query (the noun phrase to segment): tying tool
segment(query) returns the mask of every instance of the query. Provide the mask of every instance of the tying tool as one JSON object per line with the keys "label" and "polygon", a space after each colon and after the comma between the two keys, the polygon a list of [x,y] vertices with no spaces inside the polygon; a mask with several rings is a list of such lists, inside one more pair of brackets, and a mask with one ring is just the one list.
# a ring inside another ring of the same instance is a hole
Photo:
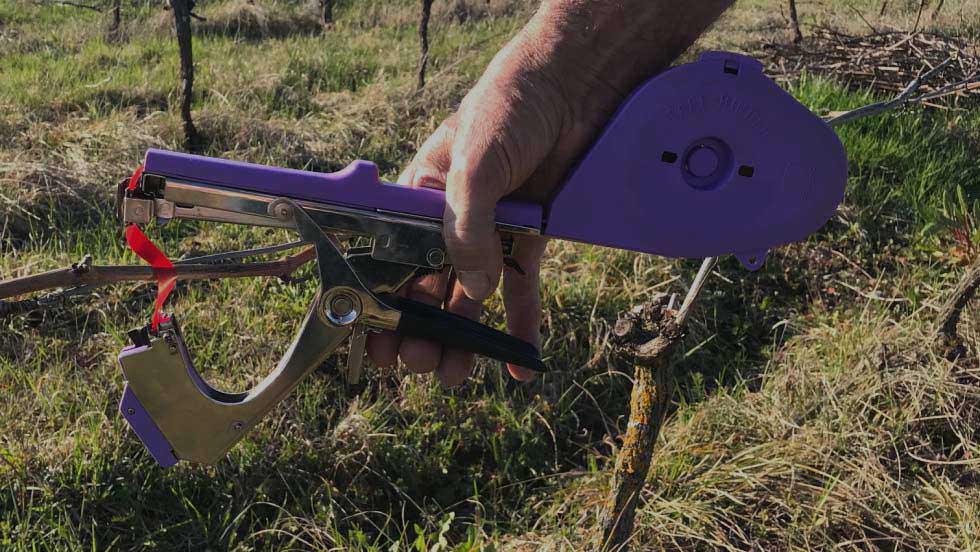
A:
{"label": "tying tool", "polygon": [[[398,296],[396,292],[413,277],[452,267],[442,236],[443,191],[403,187],[381,182],[375,164],[357,160],[341,171],[327,174],[271,167],[150,149],[121,200],[130,245],[156,268],[161,290],[151,325],[130,332],[132,343],[118,356],[127,384],[119,409],[154,458],[165,467],[182,460],[214,464],[313,369],[350,338],[349,371],[359,369],[368,332],[386,330],[430,340],[539,371],[547,370],[535,346],[475,322]],[[507,254],[514,234],[540,235],[671,257],[704,257],[734,254],[747,269],[760,268],[769,249],[808,237],[832,216],[843,197],[847,173],[846,153],[833,130],[763,74],[760,62],[727,52],[707,52],[696,62],[677,66],[647,81],[627,100],[545,206],[506,199],[497,205],[496,222]],[[319,288],[299,332],[276,369],[251,391],[230,394],[212,387],[196,372],[176,318],[158,311],[174,281],[169,260],[144,237],[138,225],[188,219],[292,229],[315,248]],[[348,246],[336,236],[361,236],[361,244]]]}

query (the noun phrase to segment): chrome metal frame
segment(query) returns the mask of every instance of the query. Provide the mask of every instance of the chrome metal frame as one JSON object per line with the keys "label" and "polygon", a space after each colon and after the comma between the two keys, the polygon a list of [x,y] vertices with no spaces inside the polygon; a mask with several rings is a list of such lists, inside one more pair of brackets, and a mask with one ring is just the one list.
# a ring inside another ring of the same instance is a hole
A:
{"label": "chrome metal frame", "polygon": [[[227,393],[210,386],[196,371],[179,328],[175,322],[161,326],[157,335],[150,336],[149,346],[122,357],[120,361],[130,389],[171,446],[176,458],[205,463],[215,463],[297,385],[353,334],[364,336],[366,328],[394,330],[398,324],[401,312],[387,307],[367,289],[334,241],[324,232],[304,209],[291,200],[282,200],[274,218],[292,221],[302,238],[315,246],[320,280],[320,288],[296,337],[274,371],[253,389],[243,393]],[[354,348],[364,355],[362,342]],[[344,312],[334,311],[341,302],[344,306]]]}

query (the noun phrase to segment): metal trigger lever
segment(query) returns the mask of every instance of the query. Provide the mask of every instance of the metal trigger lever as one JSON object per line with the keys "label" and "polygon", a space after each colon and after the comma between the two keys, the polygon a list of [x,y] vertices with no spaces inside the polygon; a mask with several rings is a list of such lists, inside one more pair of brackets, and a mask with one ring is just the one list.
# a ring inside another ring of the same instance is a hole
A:
{"label": "metal trigger lever", "polygon": [[347,383],[353,385],[359,383],[361,377],[363,372],[363,363],[367,342],[368,332],[364,326],[359,325],[354,327],[350,340],[346,372],[345,376]]}
{"label": "metal trigger lever", "polygon": [[[211,464],[215,463],[277,404],[281,401],[315,368],[327,359],[353,332],[353,322],[363,317],[370,320],[374,326],[395,329],[398,323],[397,312],[383,307],[367,293],[337,247],[300,207],[291,201],[283,200],[280,217],[292,219],[302,239],[315,245],[320,283],[318,292],[296,337],[273,372],[248,392],[230,393],[215,389],[203,379],[195,368],[175,318],[154,333],[145,327],[132,332],[133,345],[123,350],[118,359],[128,383],[119,410],[160,465],[169,466],[183,460]],[[336,314],[330,310],[331,301],[336,307],[338,297],[357,297],[363,306],[350,323],[332,321]]]}
{"label": "metal trigger lever", "polygon": [[[351,328],[349,347],[345,377],[348,384],[356,384],[360,381],[369,328],[376,330],[396,330],[400,319],[400,312],[381,303],[361,280],[349,261],[341,251],[335,238],[325,233],[308,214],[296,203],[284,199],[282,205],[287,206],[287,210],[277,207],[278,201],[269,207],[270,212],[281,212],[286,216],[293,216],[303,238],[308,239],[308,235],[318,234],[324,238],[326,243],[315,242],[317,249],[318,267],[323,295],[319,300],[320,305],[318,311],[332,325]],[[396,267],[391,281],[378,284],[383,288],[400,286],[414,271],[403,266]]]}
{"label": "metal trigger lever", "polygon": [[[349,382],[356,382],[359,378],[368,329],[393,331],[397,334],[424,339],[505,362],[512,363],[539,372],[547,371],[546,365],[541,361],[539,351],[534,345],[474,321],[431,306],[404,298],[389,292],[375,293],[362,282],[358,274],[333,241],[329,241],[331,252],[317,250],[318,259],[323,259],[319,266],[321,281],[332,283],[321,303],[326,318],[333,324],[354,325],[347,376]],[[296,213],[297,227],[304,227],[304,232],[323,232],[297,204],[290,202]],[[381,267],[392,263],[366,261],[365,269],[382,272]],[[404,272],[397,272],[398,285],[377,286],[395,291],[404,281]]]}

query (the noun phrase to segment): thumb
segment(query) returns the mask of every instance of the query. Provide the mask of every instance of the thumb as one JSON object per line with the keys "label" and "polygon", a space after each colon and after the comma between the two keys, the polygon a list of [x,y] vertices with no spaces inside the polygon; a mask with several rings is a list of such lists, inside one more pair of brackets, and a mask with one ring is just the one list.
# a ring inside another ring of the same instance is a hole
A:
{"label": "thumb", "polygon": [[444,235],[450,260],[456,272],[457,282],[470,300],[481,302],[486,300],[498,286],[503,265],[501,241],[495,225],[495,210],[497,201],[503,196],[502,179],[495,178],[496,171],[487,171],[486,154],[475,163],[459,162],[465,156],[455,156],[448,177],[446,195],[446,209],[444,217]]}

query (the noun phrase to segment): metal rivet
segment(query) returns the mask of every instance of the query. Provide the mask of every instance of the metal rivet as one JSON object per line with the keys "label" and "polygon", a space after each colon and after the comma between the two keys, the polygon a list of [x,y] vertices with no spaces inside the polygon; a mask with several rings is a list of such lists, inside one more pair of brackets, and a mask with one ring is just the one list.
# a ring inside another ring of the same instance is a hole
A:
{"label": "metal rivet", "polygon": [[320,307],[322,315],[332,324],[339,326],[347,326],[354,323],[360,317],[361,303],[359,299],[353,292],[346,289],[341,289],[324,298]]}
{"label": "metal rivet", "polygon": [[164,334],[164,341],[167,343],[169,352],[172,356],[173,355],[177,354],[178,350],[176,342],[176,339],[173,334],[168,332]]}
{"label": "metal rivet", "polygon": [[442,266],[445,260],[445,254],[443,250],[438,248],[431,248],[427,253],[427,260],[431,267],[437,267]]}
{"label": "metal rivet", "polygon": [[243,422],[239,421],[235,421],[233,425],[234,430],[238,431],[242,430],[244,426]]}
{"label": "metal rivet", "polygon": [[131,416],[135,414],[135,409],[133,408],[128,408],[127,410],[127,414]]}
{"label": "metal rivet", "polygon": [[342,317],[350,313],[353,309],[353,302],[349,296],[345,295],[338,295],[331,301],[330,308],[332,312],[335,316]]}
{"label": "metal rivet", "polygon": [[268,211],[270,215],[283,220],[287,220],[293,218],[293,208],[288,202],[280,199],[273,202],[268,206]]}

